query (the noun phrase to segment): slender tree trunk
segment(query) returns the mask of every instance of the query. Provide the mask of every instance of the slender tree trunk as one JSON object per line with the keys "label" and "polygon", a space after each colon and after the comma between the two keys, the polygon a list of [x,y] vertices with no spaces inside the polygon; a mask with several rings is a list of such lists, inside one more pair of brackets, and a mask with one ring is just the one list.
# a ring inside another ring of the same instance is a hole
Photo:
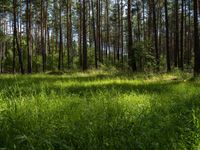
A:
{"label": "slender tree trunk", "polygon": [[101,59],[99,59],[102,64],[104,63],[103,60],[104,62],[103,55],[104,57],[103,48],[103,34],[102,30],[103,26],[103,19],[102,15],[103,11],[103,1],[101,0],[99,0],[99,43],[100,49],[99,53],[100,51],[99,55],[100,53],[99,58]]}
{"label": "slender tree trunk", "polygon": [[180,58],[179,63],[179,67],[182,71],[184,69],[183,62],[183,53],[184,47],[183,49],[184,44],[183,41],[184,43],[183,38],[184,38],[183,35],[184,37],[183,31],[184,33],[183,29],[184,17],[184,1],[182,0],[181,7],[181,28],[180,35],[181,33],[180,37],[181,35],[180,44]]}
{"label": "slender tree trunk", "polygon": [[27,59],[28,57],[27,68],[29,74],[32,73],[32,44],[31,40],[32,36],[31,37],[32,33],[31,35],[32,27],[31,29],[32,25],[31,27],[32,23],[31,21],[32,5],[32,1],[30,0],[31,1],[27,1],[26,4],[27,9],[26,11],[27,15],[27,19],[26,24],[27,22],[26,26],[27,32],[27,53],[28,51],[27,55],[28,53]]}
{"label": "slender tree trunk", "polygon": [[116,38],[117,42],[117,60],[119,63],[120,57],[120,39],[121,37],[120,32],[121,34],[120,29],[120,2],[121,1],[117,0],[117,40]]}
{"label": "slender tree trunk", "polygon": [[80,6],[79,10],[80,8],[79,13],[79,58],[80,68],[84,67],[83,66],[83,57],[82,42],[82,2],[83,1],[79,0],[79,8]]}
{"label": "slender tree trunk", "polygon": [[44,73],[46,69],[46,53],[45,46],[44,43],[45,45],[44,40],[44,19],[43,21],[44,17],[44,9],[43,11],[44,7],[44,0],[41,0],[41,44],[42,54],[42,58],[43,66],[42,64],[43,70]]}
{"label": "slender tree trunk", "polygon": [[16,6],[17,8],[17,0],[13,0],[13,11],[14,21],[13,19],[14,23],[14,31],[13,35],[15,39],[17,47],[18,54],[19,60],[20,69],[22,74],[24,74],[23,62],[22,55],[22,51],[20,47],[18,39],[17,26],[17,16],[16,18],[17,14],[16,16],[17,10]]}
{"label": "slender tree trunk", "polygon": [[189,10],[188,17],[189,15],[188,20],[189,24],[188,33],[188,51],[187,64],[190,65],[191,61],[191,46],[192,48],[191,44],[192,46],[191,41],[191,3],[190,5],[191,1],[189,0],[189,4],[188,8],[189,6],[188,10],[189,8],[188,12]]}
{"label": "slender tree trunk", "polygon": [[97,43],[96,38],[95,25],[95,20],[94,11],[94,7],[93,0],[91,0],[92,10],[92,21],[93,31],[94,45],[95,57],[95,61],[94,59],[95,63],[95,67],[97,70],[98,66],[98,62],[97,58],[98,60],[97,55]]}
{"label": "slender tree trunk", "polygon": [[145,0],[142,0],[142,9],[143,13],[142,11],[143,15],[143,38],[145,42],[146,39],[146,32],[145,19]]}
{"label": "slender tree trunk", "polygon": [[156,70],[159,71],[160,60],[159,56],[158,45],[158,36],[157,32],[156,17],[155,2],[156,1],[152,0],[152,3],[153,7],[152,5],[153,11],[153,20],[154,34],[154,42],[156,57]]}
{"label": "slender tree trunk", "polygon": [[[16,70],[16,40],[15,40],[15,36],[13,36],[13,64],[12,64],[12,71],[13,71],[13,75],[15,73]],[[3,48],[2,51],[3,51]],[[13,23],[14,24],[14,23]],[[13,26],[14,26],[14,25]]]}
{"label": "slender tree trunk", "polygon": [[193,7],[194,15],[194,52],[195,56],[194,65],[194,76],[198,76],[200,73],[200,56],[199,41],[199,36],[198,21],[198,9],[197,5],[198,3],[197,1],[199,0],[194,0],[193,3],[194,1],[193,5],[194,9]]}
{"label": "slender tree trunk", "polygon": [[60,2],[59,19],[60,19],[59,23],[60,29],[60,36],[59,51],[59,57],[58,70],[61,70],[63,66],[62,65],[62,59],[63,55],[62,57],[63,53],[63,45],[62,30],[62,6],[61,2]]}
{"label": "slender tree trunk", "polygon": [[[47,31],[47,43],[48,53],[51,54],[52,54],[50,40],[50,35],[49,30],[50,30],[48,26]],[[52,42],[53,44],[53,41]]]}
{"label": "slender tree trunk", "polygon": [[47,34],[48,30],[47,32],[48,26],[48,0],[45,1],[44,11],[45,9],[44,13],[45,11],[44,16],[44,42],[45,56],[45,69],[47,69],[47,56],[48,55],[47,51],[48,53],[47,49],[48,51],[47,44]]}
{"label": "slender tree trunk", "polygon": [[88,68],[87,63],[87,32],[86,17],[86,2],[87,1],[83,0],[83,71],[87,70],[87,66]]}
{"label": "slender tree trunk", "polygon": [[132,23],[131,19],[132,21],[131,17],[132,19],[131,10],[132,6],[131,8],[132,1],[130,0],[128,0],[128,63],[130,68],[131,66],[132,70],[132,71],[136,71],[137,70],[135,58],[135,52],[133,46],[132,30]]}
{"label": "slender tree trunk", "polygon": [[111,57],[110,54],[111,54],[110,49],[110,30],[109,32],[110,27],[108,26],[110,26],[109,22],[110,24],[109,19],[109,0],[106,0],[106,17],[107,21],[105,22],[107,22],[106,29],[106,33],[107,45],[106,46],[108,50],[108,52],[107,52],[109,56],[109,61]]}
{"label": "slender tree trunk", "polygon": [[179,14],[178,16],[179,11],[179,7],[178,0],[175,0],[175,41],[174,45],[175,43],[174,54],[174,66],[177,67],[178,66],[178,62],[177,62],[179,58]]}
{"label": "slender tree trunk", "polygon": [[167,71],[170,72],[171,70],[170,59],[169,44],[169,28],[168,13],[168,6],[167,8],[168,4],[168,2],[169,1],[165,0],[165,19],[166,33],[166,53],[167,67]]}
{"label": "slender tree trunk", "polygon": [[69,70],[70,68],[70,61],[71,63],[70,56],[70,50],[72,50],[72,19],[71,14],[72,16],[71,9],[72,2],[73,1],[69,0],[67,2],[67,65]]}
{"label": "slender tree trunk", "polygon": [[147,1],[148,5],[148,39],[151,43],[152,39],[152,28],[153,30],[152,25],[152,13],[153,15],[152,10],[153,10],[152,7],[152,0],[149,0]]}
{"label": "slender tree trunk", "polygon": [[121,61],[123,66],[124,62],[124,34],[123,30],[124,26],[123,17],[123,11],[124,13],[123,8],[124,8],[123,5],[123,0],[121,0]]}
{"label": "slender tree trunk", "polygon": [[[136,3],[137,17],[137,42],[140,43],[141,41],[141,17],[140,6],[139,8],[140,1],[137,0]],[[139,58],[138,57],[139,61],[138,63],[139,65],[139,69],[142,70],[142,56],[138,56]]]}
{"label": "slender tree trunk", "polygon": [[96,23],[97,21],[96,26],[97,26],[96,29],[96,33],[97,31],[96,35],[97,45],[98,57],[98,61],[102,62],[101,61],[101,54],[100,50],[101,52],[100,47],[100,0],[97,0],[96,3],[96,10],[97,8],[96,17]]}
{"label": "slender tree trunk", "polygon": [[140,10],[138,4],[139,6],[138,2],[140,1],[137,0],[136,6],[137,8],[137,31],[138,29],[137,34],[137,38],[138,42],[140,42],[140,38],[141,34],[140,25],[141,25],[140,20],[141,19],[140,16]]}

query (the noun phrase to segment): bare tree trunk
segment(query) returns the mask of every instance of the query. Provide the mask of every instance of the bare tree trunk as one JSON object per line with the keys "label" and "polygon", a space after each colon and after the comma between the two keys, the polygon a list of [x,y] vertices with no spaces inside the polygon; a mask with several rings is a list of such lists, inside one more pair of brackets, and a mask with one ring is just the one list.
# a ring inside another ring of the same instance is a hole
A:
{"label": "bare tree trunk", "polygon": [[97,8],[96,17],[96,23],[97,21],[96,25],[97,27],[96,28],[96,33],[97,31],[96,35],[97,45],[98,56],[98,59],[101,63],[101,56],[100,52],[101,54],[100,50],[101,52],[100,47],[100,0],[97,0],[96,3],[96,10]]}
{"label": "bare tree trunk", "polygon": [[70,61],[71,63],[70,56],[70,50],[72,50],[72,19],[71,14],[72,16],[71,8],[72,2],[73,1],[69,0],[67,2],[67,65],[69,70],[70,68]]}
{"label": "bare tree trunk", "polygon": [[169,45],[169,28],[168,13],[167,0],[165,0],[165,19],[166,33],[166,53],[167,67],[167,71],[170,72],[171,70],[170,58]]}
{"label": "bare tree trunk", "polygon": [[121,61],[123,66],[124,62],[124,34],[123,30],[124,28],[123,15],[124,11],[123,10],[124,6],[123,8],[123,0],[121,0]]}
{"label": "bare tree trunk", "polygon": [[98,60],[97,55],[97,43],[96,38],[95,25],[95,20],[94,11],[94,7],[93,0],[91,0],[92,10],[92,20],[93,32],[94,44],[95,58],[95,67],[97,70],[98,66],[98,61],[97,58]]}
{"label": "bare tree trunk", "polygon": [[62,67],[63,62],[62,64],[62,59],[63,55],[62,57],[63,53],[63,45],[62,30],[62,5],[60,1],[60,3],[59,16],[60,14],[59,19],[60,32],[60,36],[59,51],[59,57],[58,70],[61,70],[63,66]]}
{"label": "bare tree trunk", "polygon": [[120,57],[120,39],[121,37],[120,32],[121,34],[120,29],[120,2],[121,1],[117,0],[117,40],[116,38],[117,42],[117,60],[119,63]]}
{"label": "bare tree trunk", "polygon": [[194,0],[193,3],[194,1],[193,5],[194,9],[193,7],[194,15],[194,52],[195,56],[194,65],[194,76],[198,76],[200,73],[200,56],[199,41],[199,36],[198,21],[198,9],[197,5],[198,3],[197,1],[199,0]]}
{"label": "bare tree trunk", "polygon": [[17,21],[16,15],[17,11],[16,5],[17,7],[17,1],[15,0],[13,0],[13,9],[14,21],[13,19],[14,23],[14,31],[13,35],[15,39],[17,47],[18,54],[19,60],[20,70],[23,75],[24,73],[23,63],[22,56],[22,51],[19,44],[18,37],[17,28],[17,23],[16,25]]}
{"label": "bare tree trunk", "polygon": [[88,66],[87,65],[87,33],[86,18],[86,2],[87,1],[83,0],[83,71],[87,70]]}
{"label": "bare tree trunk", "polygon": [[179,63],[179,67],[182,71],[184,69],[183,62],[183,53],[184,47],[183,49],[184,44],[183,41],[184,43],[183,38],[184,38],[183,35],[184,37],[183,31],[184,33],[183,29],[184,17],[184,9],[183,11],[184,7],[184,1],[182,0],[181,7],[181,28],[180,35],[181,33],[180,37],[181,35],[180,44],[180,58]]}
{"label": "bare tree trunk", "polygon": [[178,0],[175,0],[175,41],[174,45],[175,43],[174,54],[174,66],[177,67],[178,66],[178,62],[177,62],[179,58],[179,17],[178,13],[179,11],[179,7]]}
{"label": "bare tree trunk", "polygon": [[43,66],[42,64],[43,70],[44,73],[46,69],[46,53],[45,46],[44,43],[45,45],[44,40],[44,19],[43,21],[44,17],[44,9],[43,11],[44,4],[44,0],[41,0],[41,44],[42,54],[42,58]]}
{"label": "bare tree trunk", "polygon": [[32,23],[31,20],[32,6],[32,2],[31,0],[26,2],[27,12],[26,10],[27,15],[26,26],[27,32],[26,30],[27,34],[27,53],[28,51],[27,55],[28,53],[27,59],[28,57],[27,66],[28,73],[32,73],[32,44],[31,40],[32,42],[31,38],[32,38],[31,34],[32,28],[31,30],[32,25],[31,27]]}
{"label": "bare tree trunk", "polygon": [[80,8],[79,13],[79,58],[80,68],[84,67],[83,66],[83,57],[82,42],[82,1],[80,0],[79,1]]}
{"label": "bare tree trunk", "polygon": [[154,35],[154,42],[156,57],[156,70],[159,71],[160,60],[159,56],[158,45],[158,36],[157,32],[156,17],[155,2],[156,1],[152,0],[152,3],[153,7],[152,5],[153,13],[153,21]]}
{"label": "bare tree trunk", "polygon": [[131,15],[132,17],[131,12],[131,5],[132,7],[131,2],[133,1],[129,0],[128,1],[128,63],[129,65],[132,69],[132,71],[136,71],[137,70],[135,58],[135,51],[133,47],[133,43],[132,32],[132,26],[131,17],[132,19]]}

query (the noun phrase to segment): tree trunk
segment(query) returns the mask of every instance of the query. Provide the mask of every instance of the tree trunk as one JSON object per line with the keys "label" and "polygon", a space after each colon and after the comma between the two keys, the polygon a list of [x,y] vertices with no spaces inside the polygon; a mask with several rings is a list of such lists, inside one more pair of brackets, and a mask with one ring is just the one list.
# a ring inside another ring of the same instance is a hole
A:
{"label": "tree trunk", "polygon": [[165,0],[165,19],[166,33],[166,57],[167,63],[166,61],[167,65],[167,71],[170,72],[171,70],[170,59],[169,44],[169,28],[168,13],[167,0]]}
{"label": "tree trunk", "polygon": [[62,57],[63,53],[63,45],[62,30],[62,6],[61,2],[60,2],[59,19],[60,19],[59,23],[60,29],[60,36],[59,51],[59,57],[58,70],[61,70],[63,66],[62,65],[62,59],[63,55]]}
{"label": "tree trunk", "polygon": [[194,0],[193,3],[194,1],[193,5],[194,9],[193,7],[194,15],[194,52],[195,56],[194,65],[194,76],[198,76],[200,73],[200,56],[199,41],[199,36],[198,21],[198,9],[197,5],[198,3],[197,1],[199,0]]}
{"label": "tree trunk", "polygon": [[91,0],[92,10],[92,21],[93,31],[94,45],[95,59],[95,67],[97,70],[98,66],[98,61],[97,58],[98,60],[97,55],[97,43],[96,38],[95,25],[95,20],[94,11],[94,7],[93,0]]}
{"label": "tree trunk", "polygon": [[72,19],[71,14],[72,16],[71,9],[72,2],[73,1],[69,0],[67,2],[67,65],[69,70],[70,68],[70,61],[71,63],[70,56],[70,50],[72,50]]}
{"label": "tree trunk", "polygon": [[13,34],[17,47],[18,54],[19,60],[20,70],[23,75],[24,73],[23,63],[22,54],[22,49],[20,47],[18,39],[17,26],[17,17],[16,16],[17,10],[16,6],[17,8],[17,0],[13,0],[13,11],[14,21],[13,19],[14,23],[14,30]]}
{"label": "tree trunk", "polygon": [[123,19],[123,11],[124,13],[123,8],[124,8],[123,5],[123,0],[121,0],[121,61],[123,66],[124,62],[124,32],[123,31],[124,25],[123,22],[124,24]]}
{"label": "tree trunk", "polygon": [[128,18],[127,16],[128,20],[128,63],[130,68],[131,66],[132,70],[132,71],[136,71],[137,70],[135,58],[135,52],[133,48],[133,44],[132,31],[132,21],[131,23],[132,17],[131,12],[132,6],[131,8],[132,1],[130,0],[128,0]]}
{"label": "tree trunk", "polygon": [[83,66],[83,56],[82,52],[83,54],[82,45],[82,2],[83,1],[79,0],[79,10],[80,8],[79,13],[79,58],[80,68],[84,67]]}
{"label": "tree trunk", "polygon": [[83,0],[83,71],[87,70],[87,66],[88,68],[87,63],[87,32],[86,17],[86,2],[87,1]]}
{"label": "tree trunk", "polygon": [[157,32],[156,17],[155,2],[156,1],[152,0],[152,3],[153,7],[152,5],[153,13],[153,22],[154,36],[154,43],[156,58],[156,70],[159,71],[160,60],[159,56],[158,45],[158,36]]}
{"label": "tree trunk", "polygon": [[179,7],[178,0],[175,0],[175,41],[174,45],[175,43],[174,54],[174,66],[177,67],[178,66],[179,52],[179,14],[178,16],[179,11]]}
{"label": "tree trunk", "polygon": [[120,2],[121,1],[117,0],[117,40],[116,38],[117,42],[117,60],[119,63],[120,55],[120,39],[121,37],[120,32],[121,34],[120,29]]}
{"label": "tree trunk", "polygon": [[183,29],[184,17],[184,9],[183,11],[184,7],[184,1],[182,0],[181,7],[181,28],[180,35],[181,33],[180,37],[181,35],[180,44],[180,58],[179,63],[179,67],[182,71],[184,69],[183,62],[183,49],[184,51],[183,45],[184,47],[183,38],[184,38],[183,35],[184,37],[183,31],[184,33]]}
{"label": "tree trunk", "polygon": [[45,46],[44,43],[45,45],[44,40],[44,19],[43,21],[44,17],[44,9],[43,11],[44,7],[44,0],[41,0],[41,44],[42,54],[42,58],[43,66],[42,64],[43,70],[44,73],[46,69],[46,53]]}
{"label": "tree trunk", "polygon": [[100,50],[101,52],[100,47],[100,43],[101,45],[100,40],[100,0],[97,0],[96,3],[96,10],[97,8],[96,17],[96,23],[97,21],[96,25],[97,27],[96,28],[96,33],[97,31],[96,35],[97,45],[98,56],[98,59],[101,63],[101,54]]}
{"label": "tree trunk", "polygon": [[32,9],[31,11],[32,7],[32,1],[30,0],[31,1],[27,1],[26,4],[26,11],[27,15],[26,13],[27,17],[26,23],[27,41],[27,53],[28,51],[27,55],[28,53],[27,58],[28,58],[27,65],[27,69],[29,74],[33,73],[32,72],[32,46],[31,37],[32,39],[31,33],[32,29],[31,26],[32,28],[31,24],[32,26],[31,17]]}

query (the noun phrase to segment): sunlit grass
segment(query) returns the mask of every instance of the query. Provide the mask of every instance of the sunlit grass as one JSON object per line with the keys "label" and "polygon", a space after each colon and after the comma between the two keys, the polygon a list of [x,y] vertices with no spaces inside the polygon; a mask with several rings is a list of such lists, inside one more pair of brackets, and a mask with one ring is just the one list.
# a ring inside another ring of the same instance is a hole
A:
{"label": "sunlit grass", "polygon": [[22,75],[1,75],[0,82],[0,148],[5,149],[18,149],[22,150],[33,149],[110,149],[200,149],[200,86],[199,79],[191,80],[191,75],[179,73],[167,74],[136,74],[116,72],[112,73],[103,71],[90,71],[86,73],[78,72],[61,75],[49,75],[41,74],[20,76]]}

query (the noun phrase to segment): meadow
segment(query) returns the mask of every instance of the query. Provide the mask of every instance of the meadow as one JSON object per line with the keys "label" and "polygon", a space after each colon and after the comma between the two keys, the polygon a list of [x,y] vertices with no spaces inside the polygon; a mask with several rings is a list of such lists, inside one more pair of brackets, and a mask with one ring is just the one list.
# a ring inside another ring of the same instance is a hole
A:
{"label": "meadow", "polygon": [[191,74],[182,73],[160,74],[137,74],[116,72],[96,71],[89,71],[86,73],[68,73],[61,75],[40,74],[32,75],[0,75],[0,149],[5,150],[73,150],[77,149],[92,150],[126,150],[130,149],[143,150],[143,149],[154,150],[192,149],[196,150],[200,149],[200,79],[193,79]]}

